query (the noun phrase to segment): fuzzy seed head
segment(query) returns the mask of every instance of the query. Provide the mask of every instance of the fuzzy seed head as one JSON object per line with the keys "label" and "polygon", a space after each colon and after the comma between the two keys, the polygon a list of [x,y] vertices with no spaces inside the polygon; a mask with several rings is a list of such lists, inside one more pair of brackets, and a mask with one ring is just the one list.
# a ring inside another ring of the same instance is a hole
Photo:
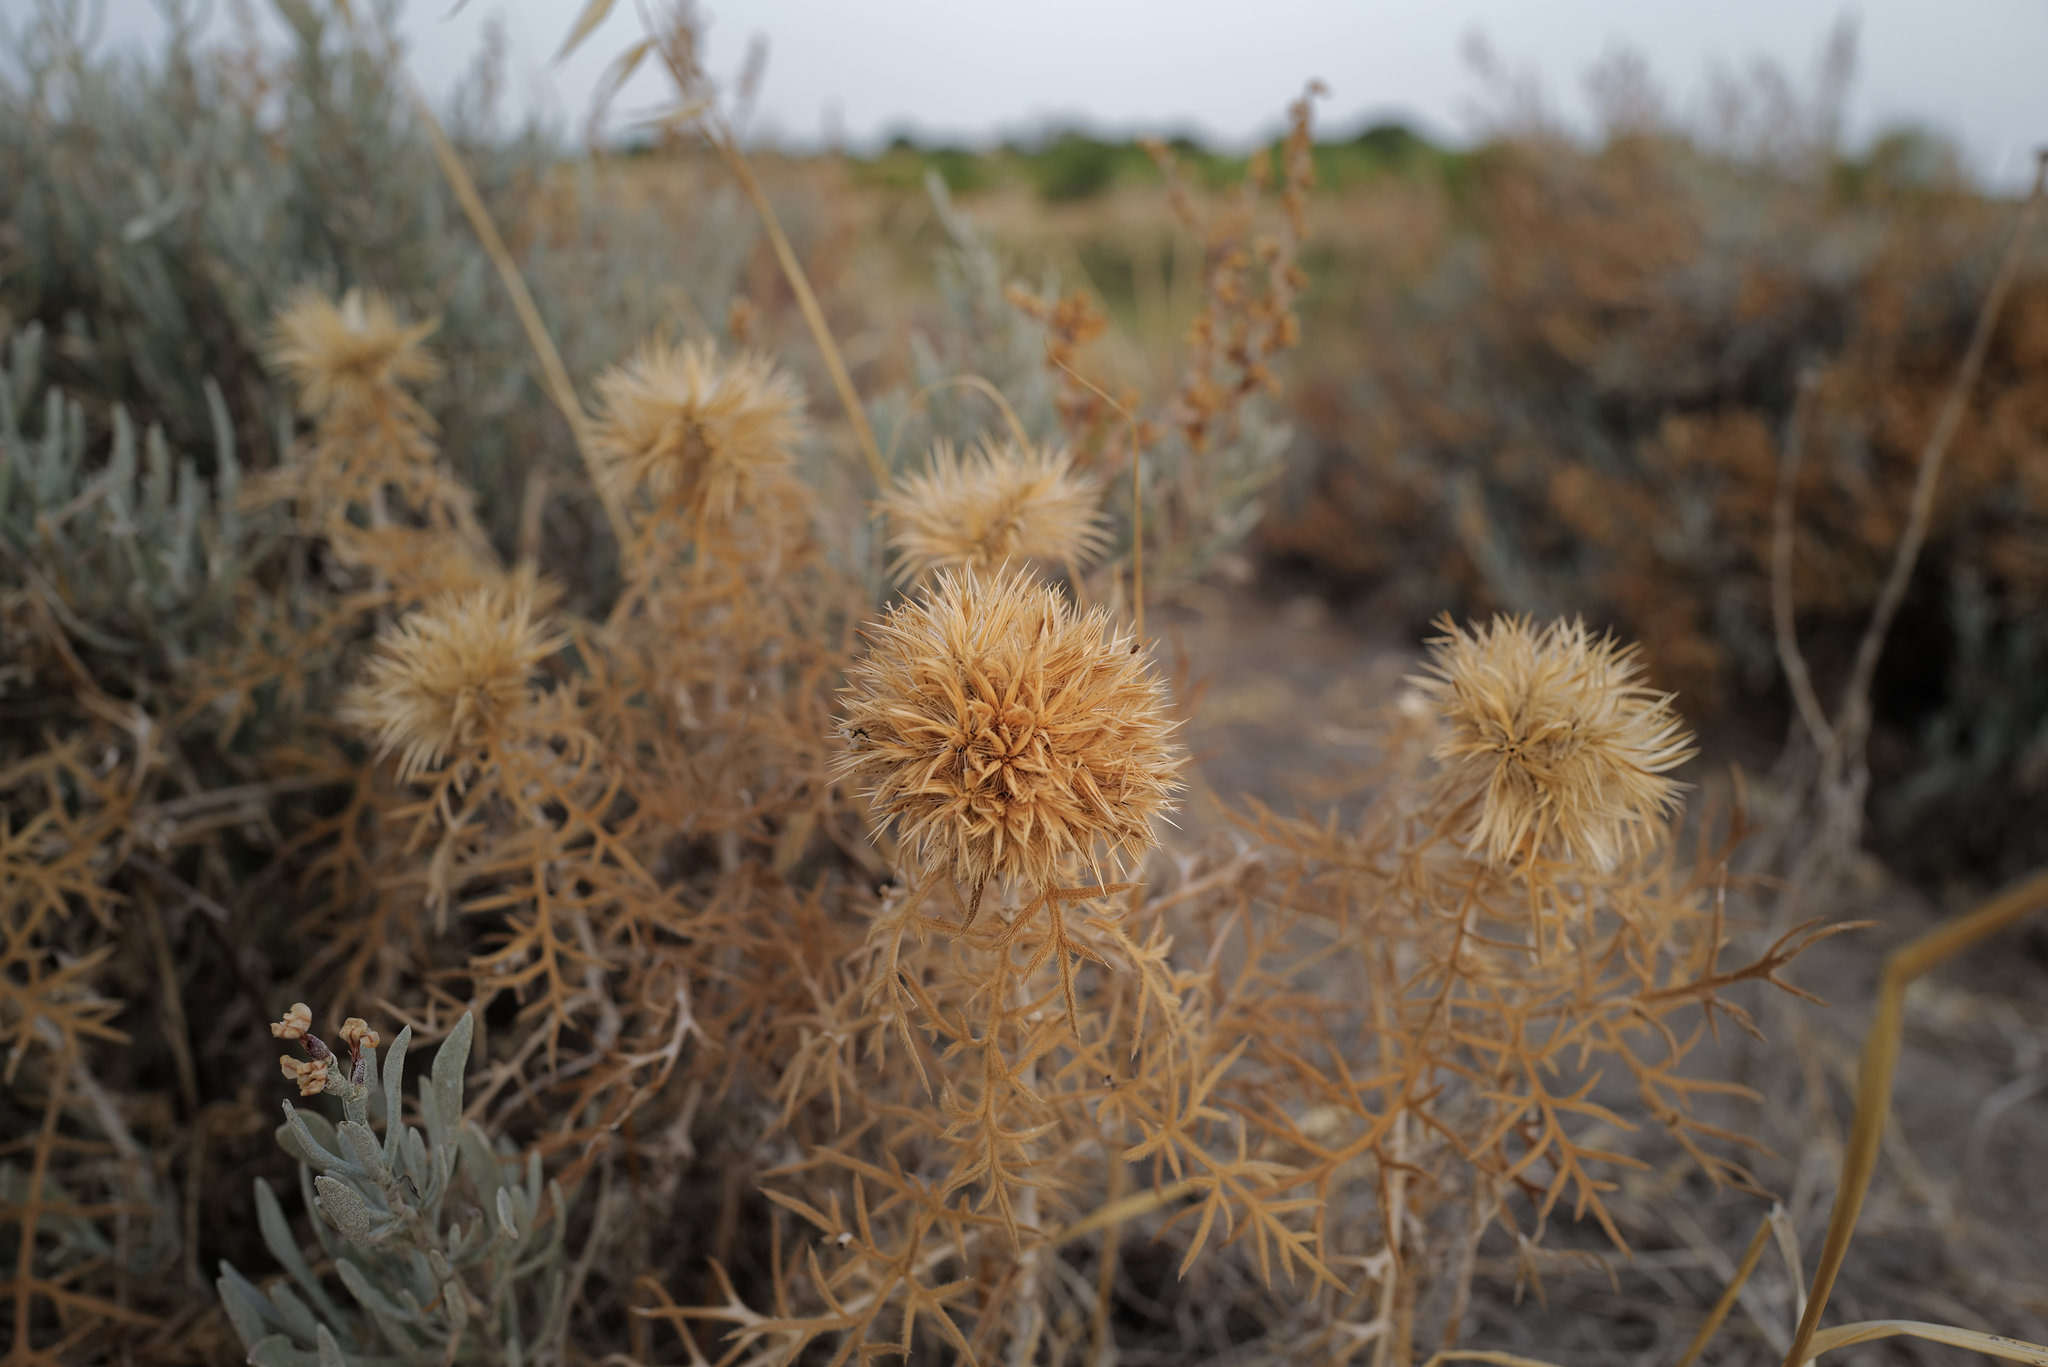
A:
{"label": "fuzzy seed head", "polygon": [[804,397],[797,383],[757,352],[723,360],[709,344],[677,347],[655,340],[628,362],[601,375],[595,384],[603,407],[593,431],[593,453],[599,464],[598,476],[625,498],[644,488],[658,507],[700,517],[708,514],[729,517],[761,480],[792,462],[792,450],[804,431]]}
{"label": "fuzzy seed head", "polygon": [[1430,676],[1413,681],[1435,706],[1445,728],[1434,753],[1455,786],[1481,800],[1470,843],[1497,863],[1511,863],[1547,849],[1607,871],[1625,849],[1637,848],[1648,827],[1676,806],[1680,785],[1665,775],[1696,753],[1669,697],[1644,687],[1636,648],[1590,635],[1581,621],[1557,621],[1539,630],[1526,619],[1497,618],[1488,626],[1463,630],[1445,616],[1437,622],[1444,634],[1431,642]]}
{"label": "fuzzy seed head", "polygon": [[406,782],[437,766],[450,754],[509,737],[532,703],[529,681],[538,665],[567,642],[537,619],[532,589],[515,583],[512,587],[490,586],[443,597],[404,616],[380,635],[366,676],[344,703],[343,716],[374,738],[384,754],[400,753],[400,778]]}
{"label": "fuzzy seed head", "polygon": [[281,1020],[270,1024],[269,1029],[273,1038],[297,1040],[306,1036],[311,1029],[312,1015],[309,1006],[302,1002],[291,1004]]}
{"label": "fuzzy seed head", "polygon": [[279,1058],[281,1072],[286,1079],[296,1083],[302,1098],[323,1092],[329,1080],[329,1063],[327,1059],[303,1060],[286,1055]]}
{"label": "fuzzy seed head", "polygon": [[993,877],[1045,889],[1083,863],[1101,880],[1103,857],[1120,866],[1154,845],[1153,821],[1170,809],[1182,762],[1163,684],[1128,635],[1115,634],[1105,612],[1080,613],[1055,589],[1011,572],[991,577],[943,572],[917,600],[894,608],[870,634],[871,651],[850,673],[837,775],[863,784],[876,813],[896,823],[899,839],[926,871],[948,871],[959,885],[979,890]]}
{"label": "fuzzy seed head", "polygon": [[380,293],[349,290],[338,305],[310,287],[297,293],[276,319],[271,341],[271,362],[290,376],[299,391],[299,407],[310,415],[361,408],[401,387],[428,381],[440,372],[440,364],[420,343],[439,326],[435,318],[409,325],[401,323],[391,302]]}
{"label": "fuzzy seed head", "polygon": [[1100,555],[1108,537],[1099,508],[1099,483],[1072,470],[1070,453],[1063,449],[1020,447],[1013,443],[980,442],[962,459],[948,441],[937,442],[924,473],[903,475],[880,501],[890,520],[897,575],[904,580],[932,568],[963,568],[988,573],[1013,560],[1038,559],[1079,567]]}

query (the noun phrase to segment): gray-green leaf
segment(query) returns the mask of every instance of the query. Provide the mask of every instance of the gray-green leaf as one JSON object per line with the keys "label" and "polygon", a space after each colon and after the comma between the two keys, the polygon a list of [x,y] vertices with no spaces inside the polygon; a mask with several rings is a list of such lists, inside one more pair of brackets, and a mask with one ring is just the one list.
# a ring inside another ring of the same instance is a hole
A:
{"label": "gray-green leaf", "polygon": [[433,1080],[455,1115],[459,1116],[462,1108],[464,1075],[474,1035],[474,1016],[466,1011],[452,1029],[439,1050],[432,1066]]}
{"label": "gray-green leaf", "polygon": [[382,1148],[376,1136],[366,1125],[351,1120],[342,1122],[338,1128],[340,1137],[351,1152],[356,1162],[375,1178],[382,1179],[388,1177]]}
{"label": "gray-green leaf", "polygon": [[508,1239],[515,1241],[520,1237],[514,1219],[514,1209],[510,1191],[501,1187],[497,1193],[495,1205],[500,1229]]}
{"label": "gray-green leaf", "polygon": [[357,1192],[343,1183],[327,1176],[321,1176],[314,1179],[321,1209],[332,1224],[357,1246],[367,1246],[372,1242],[373,1219],[367,1204]]}
{"label": "gray-green leaf", "polygon": [[275,1191],[265,1179],[259,1178],[255,1180],[255,1198],[260,1232],[266,1246],[298,1286],[310,1297],[323,1315],[330,1319],[340,1319],[339,1310],[315,1276],[294,1236]]}
{"label": "gray-green leaf", "polygon": [[412,1036],[408,1026],[402,1029],[392,1044],[383,1065],[383,1089],[385,1104],[385,1150],[387,1162],[394,1165],[404,1128],[402,1122],[402,1090],[405,1058]]}

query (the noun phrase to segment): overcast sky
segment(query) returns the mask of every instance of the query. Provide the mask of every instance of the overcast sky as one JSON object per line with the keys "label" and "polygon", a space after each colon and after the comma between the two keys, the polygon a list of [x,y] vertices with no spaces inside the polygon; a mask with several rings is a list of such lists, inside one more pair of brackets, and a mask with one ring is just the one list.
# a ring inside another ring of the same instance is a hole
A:
{"label": "overcast sky", "polygon": [[[1121,132],[1188,129],[1238,143],[1271,130],[1283,105],[1313,76],[1331,89],[1320,114],[1325,128],[1350,128],[1378,116],[1403,117],[1442,137],[1469,136],[1487,91],[1465,56],[1470,38],[1481,36],[1506,68],[1535,77],[1557,115],[1585,119],[1584,72],[1619,47],[1638,51],[1680,114],[1703,111],[1714,71],[1738,76],[1759,57],[1776,61],[1807,90],[1830,29],[1846,17],[1856,26],[1857,68],[1847,108],[1852,140],[1904,121],[1934,125],[1958,139],[1977,173],[2007,186],[2027,176],[2033,146],[2048,141],[2048,0],[1721,0],[1714,4],[1663,0],[1067,0],[701,0],[713,73],[736,71],[752,36],[766,37],[770,53],[754,128],[793,143],[815,143],[831,129],[860,145],[902,129],[973,142],[1065,121]],[[566,64],[552,61],[582,0],[409,0],[401,24],[423,83],[438,96],[452,90],[476,55],[486,23],[504,25],[512,104],[578,128],[607,62],[639,36],[638,10],[627,0]],[[151,0],[96,0],[105,6],[102,41],[146,47],[161,32]],[[666,94],[651,70],[626,91],[621,108],[646,110]],[[0,0],[0,12],[16,23],[44,0]]]}

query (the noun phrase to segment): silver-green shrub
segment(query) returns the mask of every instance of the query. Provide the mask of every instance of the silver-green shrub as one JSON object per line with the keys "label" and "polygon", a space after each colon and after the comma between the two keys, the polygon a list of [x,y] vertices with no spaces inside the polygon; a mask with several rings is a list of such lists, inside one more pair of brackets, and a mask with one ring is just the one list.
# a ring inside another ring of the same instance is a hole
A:
{"label": "silver-green shrub", "polygon": [[[218,386],[209,379],[198,385],[212,418],[212,477],[206,477],[196,459],[176,451],[159,423],[140,430],[122,405],[96,415],[76,398],[44,383],[46,334],[32,322],[11,336],[0,330],[6,365],[0,372],[0,549],[7,563],[0,571],[0,587],[29,587],[74,639],[131,687],[146,673],[184,663],[204,641],[227,630],[234,588],[275,539],[270,519],[247,516],[239,505],[242,476],[234,429]],[[0,668],[0,694],[25,682]]]}
{"label": "silver-green shrub", "polygon": [[265,1292],[225,1261],[217,1285],[223,1306],[257,1367],[384,1367],[388,1364],[523,1363],[555,1338],[565,1311],[567,1198],[555,1181],[543,1182],[540,1155],[493,1145],[478,1126],[462,1121],[463,1077],[474,1032],[473,1016],[465,1012],[418,1083],[418,1114],[425,1127],[403,1123],[402,1101],[409,1026],[393,1041],[380,1078],[375,1047],[361,1049],[350,1077],[330,1077],[325,1090],[343,1103],[340,1123],[287,1101],[277,1142],[300,1163],[299,1188],[320,1252],[346,1293],[339,1297],[315,1271],[270,1184],[258,1178],[255,1189],[260,1233],[285,1274]]}

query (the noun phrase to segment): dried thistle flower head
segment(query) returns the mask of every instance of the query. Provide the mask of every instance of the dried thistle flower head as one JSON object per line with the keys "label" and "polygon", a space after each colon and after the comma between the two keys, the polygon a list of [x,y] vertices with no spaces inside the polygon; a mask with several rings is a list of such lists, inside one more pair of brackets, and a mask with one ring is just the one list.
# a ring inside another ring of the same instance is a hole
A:
{"label": "dried thistle flower head", "polygon": [[760,479],[792,461],[792,449],[804,431],[804,397],[798,385],[759,353],[746,353],[727,361],[708,344],[677,348],[657,340],[644,347],[631,361],[607,371],[595,382],[603,408],[593,431],[593,453],[600,463],[599,475],[624,497],[643,487],[658,505],[698,517],[712,512],[727,517]]}
{"label": "dried thistle flower head", "polygon": [[349,694],[342,716],[375,737],[383,753],[400,752],[400,778],[407,781],[438,765],[450,754],[506,737],[530,705],[529,680],[540,662],[566,645],[566,636],[549,631],[537,617],[532,587],[516,580],[510,585],[485,587],[442,597],[408,614],[381,633],[365,679]]}
{"label": "dried thistle flower head", "polygon": [[340,1032],[341,1039],[349,1046],[352,1054],[364,1048],[376,1049],[381,1044],[381,1036],[361,1018],[350,1017],[345,1020]]}
{"label": "dried thistle flower head", "polygon": [[312,1015],[309,1006],[301,1001],[291,1005],[281,1020],[270,1024],[269,1029],[273,1038],[297,1040],[306,1036],[311,1029]]}
{"label": "dried thistle flower head", "polygon": [[323,1092],[329,1080],[329,1062],[325,1059],[299,1060],[285,1054],[279,1058],[281,1072],[285,1078],[296,1083],[302,1097],[315,1095]]}
{"label": "dried thistle flower head", "polygon": [[947,870],[959,884],[978,890],[991,878],[1018,878],[1048,888],[1071,861],[1084,861],[1101,877],[1099,861],[1135,858],[1154,844],[1153,819],[1169,809],[1182,761],[1162,683],[1127,635],[1114,634],[1106,612],[1078,613],[1056,589],[1011,572],[996,576],[942,573],[927,593],[895,609],[870,633],[871,651],[850,673],[837,774],[864,784],[875,810],[897,823],[900,838],[927,870]]}
{"label": "dried thistle flower head", "polygon": [[1641,662],[1635,647],[1591,636],[1581,621],[1559,621],[1538,630],[1527,619],[1497,618],[1488,626],[1462,630],[1446,616],[1437,623],[1445,634],[1431,642],[1430,677],[1413,680],[1436,705],[1445,729],[1434,753],[1453,781],[1481,800],[1471,844],[1502,864],[1550,847],[1604,870],[1612,868],[1623,848],[1637,844],[1648,825],[1675,807],[1680,785],[1665,775],[1696,753],[1669,696],[1641,684]]}
{"label": "dried thistle flower head", "polygon": [[879,502],[890,518],[897,574],[905,580],[929,568],[960,567],[989,572],[1012,560],[1036,558],[1072,566],[1084,565],[1102,552],[1107,534],[1099,508],[1099,484],[1073,471],[1068,450],[982,441],[962,459],[948,441],[938,442],[924,473],[903,475]]}
{"label": "dried thistle flower head", "polygon": [[271,342],[271,361],[290,376],[298,389],[300,410],[313,415],[362,406],[381,393],[388,394],[402,384],[418,384],[439,374],[440,364],[420,343],[439,326],[436,318],[409,325],[401,323],[391,302],[380,293],[349,290],[338,305],[313,288],[301,289],[277,316]]}

